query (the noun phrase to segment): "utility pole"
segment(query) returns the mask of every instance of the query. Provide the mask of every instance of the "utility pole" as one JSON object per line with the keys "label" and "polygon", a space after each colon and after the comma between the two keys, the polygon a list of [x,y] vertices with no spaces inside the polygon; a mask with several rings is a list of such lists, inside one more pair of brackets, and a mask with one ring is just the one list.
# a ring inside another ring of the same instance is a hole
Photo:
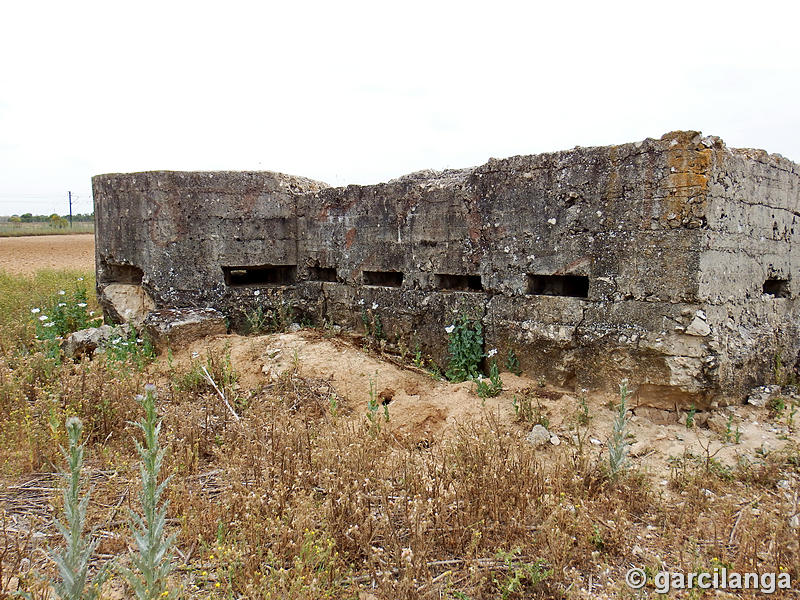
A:
{"label": "utility pole", "polygon": [[71,191],[68,192],[69,198],[69,221],[70,227],[71,229],[73,224],[72,211],[72,200]]}

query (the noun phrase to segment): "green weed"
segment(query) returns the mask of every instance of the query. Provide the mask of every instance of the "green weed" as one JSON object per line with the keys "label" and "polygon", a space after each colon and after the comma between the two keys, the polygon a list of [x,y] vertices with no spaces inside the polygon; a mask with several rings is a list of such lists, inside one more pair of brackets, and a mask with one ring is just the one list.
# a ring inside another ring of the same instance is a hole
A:
{"label": "green weed", "polygon": [[140,493],[141,515],[131,511],[129,526],[135,542],[136,553],[130,558],[135,570],[119,567],[122,574],[133,590],[138,600],[154,600],[171,596],[166,581],[172,569],[171,550],[175,536],[167,536],[164,530],[166,523],[166,513],[168,501],[161,501],[170,477],[159,483],[159,476],[166,450],[160,446],[159,439],[161,421],[156,412],[156,391],[154,385],[149,384],[145,388],[145,394],[137,398],[145,412],[145,417],[135,424],[144,434],[144,446],[137,441],[136,445],[141,461],[140,472],[142,483],[142,489]]}
{"label": "green weed", "polygon": [[132,326],[127,337],[119,336],[111,339],[110,343],[104,349],[106,355],[110,363],[120,365],[126,364],[133,365],[138,371],[142,371],[144,367],[155,359],[156,355],[156,350],[149,337],[145,334],[139,334]]}
{"label": "green weed", "polygon": [[507,354],[506,359],[506,369],[510,372],[516,375],[521,375],[522,372],[518,358],[513,348],[510,347]]}
{"label": "green weed", "polygon": [[628,398],[630,394],[627,380],[623,380],[620,384],[619,389],[620,401],[616,408],[616,413],[613,425],[611,437],[608,442],[609,456],[609,476],[613,479],[617,477],[621,472],[628,468],[628,459],[627,454],[630,443],[629,440],[629,433]]}
{"label": "green weed", "polygon": [[502,383],[496,361],[493,361],[491,365],[488,382],[483,378],[479,378],[475,380],[477,394],[480,398],[484,399],[497,396],[501,393],[503,384]]}
{"label": "green weed", "polygon": [[526,562],[518,558],[521,552],[518,547],[509,552],[499,551],[496,556],[505,566],[505,575],[501,580],[495,576],[494,580],[500,593],[500,597],[505,600],[516,594],[521,593],[527,588],[534,587],[552,575],[552,570],[547,568],[545,561]]}
{"label": "green weed", "polygon": [[[380,418],[377,416],[381,406],[380,400],[377,395],[377,371],[375,376],[369,376],[369,396],[366,415],[370,432],[374,435],[379,435],[381,428]],[[383,417],[387,423],[390,419],[388,409],[388,405],[384,404],[383,409],[384,412]]]}
{"label": "green weed", "polygon": [[57,596],[63,600],[93,600],[99,596],[100,589],[108,574],[106,566],[102,568],[92,580],[89,579],[89,571],[90,561],[98,545],[98,540],[88,540],[83,537],[85,526],[90,493],[82,494],[81,473],[84,460],[84,444],[80,443],[83,427],[81,421],[76,417],[71,417],[66,421],[66,426],[69,443],[67,451],[61,448],[69,468],[68,472],[63,474],[68,484],[63,491],[65,522],[57,521],[57,527],[65,543],[65,548],[51,553],[58,570],[58,579],[53,586]]}
{"label": "green weed", "polygon": [[692,404],[689,409],[687,413],[685,425],[687,429],[693,429],[695,422],[695,415],[697,411],[694,405]]}
{"label": "green weed", "polygon": [[449,360],[448,368],[445,373],[447,379],[453,382],[462,382],[468,380],[476,379],[479,375],[478,367],[483,357],[483,329],[480,321],[470,319],[465,315],[461,315],[454,324],[447,327]]}

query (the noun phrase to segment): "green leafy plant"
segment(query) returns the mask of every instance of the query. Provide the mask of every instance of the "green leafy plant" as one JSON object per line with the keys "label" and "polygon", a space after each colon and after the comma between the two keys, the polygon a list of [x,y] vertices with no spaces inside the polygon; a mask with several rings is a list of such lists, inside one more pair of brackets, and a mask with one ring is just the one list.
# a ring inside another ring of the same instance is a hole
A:
{"label": "green leafy plant", "polygon": [[693,429],[695,422],[695,416],[697,411],[693,403],[689,409],[687,413],[685,425],[687,429]]}
{"label": "green leafy plant", "polygon": [[510,372],[516,375],[521,375],[522,372],[518,358],[513,348],[510,347],[507,354],[506,359],[506,369]]}
{"label": "green leafy plant", "polygon": [[504,575],[503,579],[493,578],[500,593],[500,597],[504,600],[522,591],[527,587],[534,587],[552,575],[552,569],[548,569],[544,561],[538,560],[531,563],[523,561],[519,557],[521,551],[518,547],[509,552],[499,551],[496,558],[502,562],[504,567]]}
{"label": "green leafy plant", "polygon": [[448,380],[455,382],[462,382],[467,380],[476,379],[479,375],[478,367],[483,357],[483,330],[480,321],[470,319],[465,315],[461,315],[454,324],[446,327],[448,338],[449,363],[445,374]]}
{"label": "green leafy plant", "polygon": [[599,551],[603,551],[606,544],[598,525],[596,523],[593,527],[593,531],[589,539],[590,543]]}
{"label": "green leafy plant", "polygon": [[490,368],[490,372],[488,381],[483,378],[476,379],[476,388],[478,396],[483,399],[496,396],[501,393],[503,384],[502,383],[496,361],[493,361]]}
{"label": "green leafy plant", "polygon": [[270,322],[270,327],[271,331],[276,332],[286,331],[295,319],[295,304],[293,300],[289,300],[281,299],[281,302],[268,311]]}
{"label": "green leafy plant", "polygon": [[783,385],[785,380],[784,373],[784,368],[781,354],[779,352],[775,354],[773,362],[773,372],[774,380],[777,385]]}
{"label": "green leafy plant", "polygon": [[244,313],[245,325],[245,333],[250,334],[257,334],[269,331],[270,327],[272,314],[264,311],[263,307],[259,305],[253,310]]}
{"label": "green leafy plant", "polygon": [[623,380],[620,384],[619,389],[620,401],[616,408],[611,437],[608,442],[609,456],[609,475],[612,479],[617,477],[628,466],[629,432],[628,400],[630,393],[627,380]]}
{"label": "green leafy plant", "polygon": [[30,308],[30,312],[34,322],[36,339],[41,341],[44,345],[47,356],[54,358],[60,358],[60,340],[71,333],[79,330],[98,325],[102,320],[101,316],[94,317],[94,311],[89,309],[87,298],[87,290],[83,283],[83,278],[79,278],[74,290],[70,292],[62,289],[45,301],[41,307]]}
{"label": "green leafy plant", "polygon": [[[378,412],[381,406],[380,400],[377,395],[377,387],[376,377],[370,376],[369,381],[369,397],[366,416],[369,424],[370,432],[374,435],[380,433],[381,427],[380,420],[378,416]],[[383,417],[387,423],[390,419],[388,409],[388,405],[383,404],[384,413]]]}
{"label": "green leafy plant", "polygon": [[525,405],[530,411],[530,401],[525,394],[523,395],[522,400],[518,400],[516,393],[512,397],[512,407],[514,411],[515,417],[519,420],[528,420],[525,418],[526,414],[524,411]]}
{"label": "green leafy plant", "polygon": [[417,343],[415,350],[414,356],[412,360],[414,365],[418,368],[423,368],[425,363],[420,346]]}
{"label": "green leafy plant", "polygon": [[440,369],[438,365],[433,362],[427,370],[430,377],[435,380],[439,380],[444,379]]}
{"label": "green leafy plant", "polygon": [[328,399],[329,406],[329,410],[332,418],[336,418],[338,414],[339,403],[336,394],[331,393]]}
{"label": "green leafy plant", "polygon": [[588,402],[585,393],[582,393],[578,399],[578,406],[575,415],[576,424],[583,426],[588,425],[592,418],[589,411]]}
{"label": "green leafy plant", "polygon": [[366,336],[375,341],[379,341],[385,339],[385,335],[381,316],[377,311],[378,305],[374,302],[370,309],[362,308],[361,315],[361,319],[365,329]]}
{"label": "green leafy plant", "polygon": [[781,395],[776,395],[769,400],[767,404],[767,408],[772,415],[778,417],[782,414],[786,407],[786,399]]}
{"label": "green leafy plant", "polygon": [[736,444],[740,443],[741,436],[741,432],[738,425],[736,427],[734,431],[733,424],[734,415],[731,413],[728,417],[726,424],[726,430],[724,436],[724,441],[728,443],[732,442]]}
{"label": "green leafy plant", "polygon": [[145,417],[135,424],[144,434],[144,445],[136,441],[136,447],[141,459],[140,472],[142,483],[142,489],[140,493],[141,515],[131,511],[129,524],[135,543],[136,551],[130,559],[135,570],[124,568],[119,569],[133,590],[138,600],[153,600],[170,596],[170,592],[167,586],[167,578],[172,569],[171,562],[171,550],[175,536],[166,536],[165,529],[168,501],[161,500],[170,478],[159,483],[159,476],[164,456],[166,450],[160,446],[159,439],[161,421],[156,412],[156,390],[154,385],[148,384],[145,388],[145,394],[136,397],[145,412]]}
{"label": "green leafy plant", "polygon": [[[538,396],[530,389],[525,389],[518,398],[515,394],[512,400],[512,405],[517,420],[528,423],[539,424],[548,429],[550,423],[547,414],[546,407],[542,405]],[[533,401],[535,397],[536,402]]]}
{"label": "green leafy plant", "polygon": [[57,521],[56,525],[66,545],[63,549],[52,552],[51,555],[57,567],[59,579],[53,586],[58,597],[64,600],[93,600],[99,596],[100,589],[108,574],[107,567],[103,567],[90,582],[89,577],[89,564],[98,544],[98,540],[88,540],[83,537],[90,492],[82,495],[81,474],[84,456],[84,444],[80,443],[83,427],[81,421],[76,417],[70,417],[66,423],[69,445],[67,450],[61,449],[68,463],[69,471],[63,474],[67,484],[63,491],[65,522]]}
{"label": "green leafy plant", "polygon": [[105,348],[105,353],[111,363],[124,364],[132,364],[140,371],[156,357],[156,352],[151,340],[146,334],[140,335],[132,326],[127,337],[122,336],[118,336],[111,339],[109,344]]}
{"label": "green leafy plant", "polygon": [[87,290],[80,279],[74,290],[69,293],[65,290],[59,290],[56,295],[47,300],[41,308],[37,307],[30,309],[36,326],[36,338],[43,340],[51,340],[91,326],[99,322],[101,317],[95,317],[93,311],[89,310],[87,298]]}

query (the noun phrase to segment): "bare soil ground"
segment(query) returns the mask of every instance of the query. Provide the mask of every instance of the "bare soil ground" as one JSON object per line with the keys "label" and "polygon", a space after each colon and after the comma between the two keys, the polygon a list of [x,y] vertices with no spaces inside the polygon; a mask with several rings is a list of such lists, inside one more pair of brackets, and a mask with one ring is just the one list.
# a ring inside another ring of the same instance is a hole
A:
{"label": "bare soil ground", "polygon": [[[353,411],[360,412],[368,404],[371,380],[378,398],[389,406],[392,420],[386,425],[403,443],[430,444],[489,413],[501,423],[516,423],[521,436],[532,428],[532,422],[517,418],[513,406],[515,396],[519,402],[526,394],[533,399],[535,419],[548,423],[548,430],[559,438],[557,444],[575,445],[574,416],[580,408],[581,397],[573,391],[558,388],[507,372],[502,373],[503,394],[483,400],[476,395],[473,382],[454,384],[434,377],[389,355],[369,354],[345,338],[325,337],[312,329],[298,332],[251,337],[231,335],[206,338],[175,354],[176,363],[202,359],[209,353],[219,356],[229,353],[243,389],[253,389],[277,380],[285,373],[296,368],[302,376],[327,380]],[[762,452],[772,452],[800,442],[800,430],[787,427],[786,420],[770,418],[768,409],[739,404],[715,412],[730,420],[731,434],[706,428],[709,413],[698,413],[692,417],[697,425],[686,428],[687,414],[676,414],[672,423],[660,424],[634,414],[631,423],[631,457],[637,467],[650,475],[657,486],[666,485],[674,459],[688,455],[712,458],[726,467],[734,468],[741,459],[754,459]],[[615,399],[589,393],[584,399],[592,421],[587,428],[586,442],[598,455],[603,451],[610,434],[615,414],[610,405]]]}
{"label": "bare soil ground", "polygon": [[81,270],[93,269],[94,264],[94,234],[70,234],[68,235],[56,235],[0,238],[0,270],[13,274],[31,274],[38,270],[45,269]]}

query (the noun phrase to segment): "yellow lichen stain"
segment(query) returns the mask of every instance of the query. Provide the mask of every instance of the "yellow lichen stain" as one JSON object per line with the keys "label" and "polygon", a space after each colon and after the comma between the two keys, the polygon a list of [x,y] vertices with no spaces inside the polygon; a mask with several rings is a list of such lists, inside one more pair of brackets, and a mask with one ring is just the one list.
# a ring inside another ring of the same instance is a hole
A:
{"label": "yellow lichen stain", "polygon": [[685,218],[694,219],[705,213],[709,182],[709,177],[713,156],[713,149],[698,145],[692,141],[696,136],[697,132],[676,132],[668,135],[671,142],[666,151],[666,159],[670,173],[659,183],[664,199],[659,219],[666,227],[679,227]]}

